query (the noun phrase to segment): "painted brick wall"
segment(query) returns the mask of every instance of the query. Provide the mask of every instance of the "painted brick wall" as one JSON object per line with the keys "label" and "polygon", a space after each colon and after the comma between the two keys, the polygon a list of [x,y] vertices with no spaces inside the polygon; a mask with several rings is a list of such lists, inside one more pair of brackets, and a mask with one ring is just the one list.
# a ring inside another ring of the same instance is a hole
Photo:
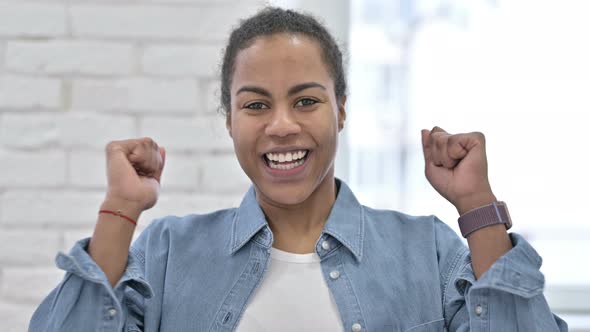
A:
{"label": "painted brick wall", "polygon": [[233,156],[232,144],[225,130],[223,118],[217,112],[218,80],[217,75],[222,49],[229,30],[239,19],[256,11],[261,5],[260,1],[196,0],[101,0],[91,1],[48,0],[40,1],[0,1],[0,331],[25,331],[33,311],[44,296],[61,280],[63,273],[54,266],[54,257],[59,250],[68,250],[75,241],[91,234],[105,189],[104,145],[110,140],[149,136],[168,149],[168,155],[160,201],[156,207],[141,216],[139,231],[154,218],[165,215],[209,211],[238,204],[249,183]]}

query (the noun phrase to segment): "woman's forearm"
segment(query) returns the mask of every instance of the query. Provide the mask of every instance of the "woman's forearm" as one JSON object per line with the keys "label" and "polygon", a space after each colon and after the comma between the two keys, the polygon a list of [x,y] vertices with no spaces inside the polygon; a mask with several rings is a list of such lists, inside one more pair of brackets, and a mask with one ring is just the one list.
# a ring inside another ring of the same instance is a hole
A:
{"label": "woman's forearm", "polygon": [[496,225],[485,227],[475,231],[468,236],[467,239],[471,254],[473,271],[478,280],[494,263],[499,258],[509,251],[513,246],[505,227],[504,223]]}
{"label": "woman's forearm", "polygon": [[[123,275],[127,262],[129,249],[135,229],[135,225],[120,217],[115,215],[103,213],[99,215],[88,249],[89,254],[106,275],[111,286],[114,287]],[[118,201],[106,199],[101,206],[101,210],[121,210],[123,214],[132,219],[137,221],[142,211],[137,207]]]}
{"label": "woman's forearm", "polygon": [[[470,250],[473,270],[477,280],[493,265],[495,261],[509,251],[513,246],[504,224],[499,224],[478,229],[467,236],[467,239]],[[468,199],[457,202],[456,208],[461,216],[468,212],[479,207],[484,206],[497,201],[495,195],[490,192],[485,192],[478,195],[471,195]]]}

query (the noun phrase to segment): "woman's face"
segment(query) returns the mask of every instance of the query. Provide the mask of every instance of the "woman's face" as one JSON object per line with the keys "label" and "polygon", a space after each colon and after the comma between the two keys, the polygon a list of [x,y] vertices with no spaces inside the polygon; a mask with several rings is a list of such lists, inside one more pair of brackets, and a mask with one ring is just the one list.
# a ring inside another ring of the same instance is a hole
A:
{"label": "woman's face", "polygon": [[257,38],[253,44],[237,54],[231,89],[231,110],[227,118],[227,127],[232,138],[239,163],[256,187],[259,198],[275,205],[283,206],[303,203],[323,182],[332,181],[334,162],[338,139],[338,132],[342,129],[345,117],[344,97],[337,100],[334,90],[334,82],[322,58],[319,43],[303,35],[275,34]]}

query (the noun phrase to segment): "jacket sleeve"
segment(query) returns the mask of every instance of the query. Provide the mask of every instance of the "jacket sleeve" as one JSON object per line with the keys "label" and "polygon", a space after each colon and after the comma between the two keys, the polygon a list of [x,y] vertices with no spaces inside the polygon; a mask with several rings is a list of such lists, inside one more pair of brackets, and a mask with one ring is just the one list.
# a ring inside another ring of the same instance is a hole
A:
{"label": "jacket sleeve", "polygon": [[440,220],[435,219],[436,238],[439,255],[439,264],[443,294],[443,306],[446,328],[450,331],[567,331],[568,327],[565,321],[552,313],[543,294],[544,284],[544,276],[540,271],[542,260],[532,246],[520,235],[513,233],[509,234],[513,245],[512,249],[500,258],[477,281],[472,269],[470,253],[468,249],[456,233]]}
{"label": "jacket sleeve", "polygon": [[144,248],[150,227],[148,227],[135,242],[130,250],[127,264],[124,274],[115,287],[111,287],[105,274],[93,260],[87,252],[89,238],[78,241],[68,254],[59,253],[56,258],[56,265],[66,272],[64,279],[42,302],[33,315],[29,325],[29,332],[40,331],[123,331],[143,331],[143,306],[144,300],[153,297],[153,290],[144,277]]}

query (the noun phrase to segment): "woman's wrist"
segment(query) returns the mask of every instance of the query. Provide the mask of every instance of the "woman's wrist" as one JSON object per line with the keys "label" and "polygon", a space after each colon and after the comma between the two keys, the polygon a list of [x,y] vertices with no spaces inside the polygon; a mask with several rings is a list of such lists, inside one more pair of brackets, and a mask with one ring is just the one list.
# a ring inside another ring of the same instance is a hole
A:
{"label": "woman's wrist", "polygon": [[484,193],[476,195],[472,195],[456,203],[455,206],[460,216],[461,216],[468,212],[472,210],[492,203],[497,201],[497,199],[493,193],[489,192],[490,193]]}
{"label": "woman's wrist", "polygon": [[103,201],[100,207],[100,211],[106,210],[107,211],[112,211],[119,214],[123,215],[135,221],[137,221],[143,211],[143,207],[136,202],[131,201],[123,199],[111,197],[106,197]]}

